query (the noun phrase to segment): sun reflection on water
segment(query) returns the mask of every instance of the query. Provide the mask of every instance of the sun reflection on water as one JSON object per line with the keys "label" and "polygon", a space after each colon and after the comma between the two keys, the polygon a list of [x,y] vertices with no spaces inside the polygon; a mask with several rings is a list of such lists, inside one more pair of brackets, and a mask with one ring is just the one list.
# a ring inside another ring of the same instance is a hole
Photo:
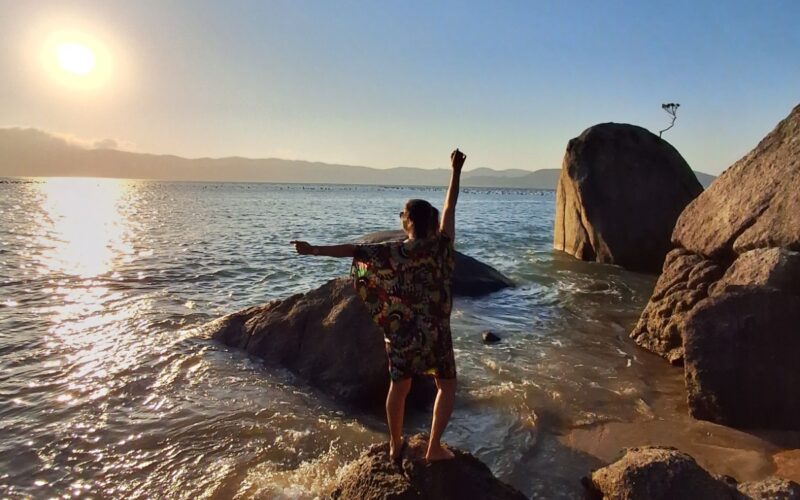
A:
{"label": "sun reflection on water", "polygon": [[131,252],[130,244],[125,238],[128,222],[120,206],[131,185],[124,180],[100,179],[59,179],[50,179],[40,186],[44,197],[42,204],[44,220],[42,225],[44,230],[40,243],[48,250],[41,255],[42,272],[60,272],[82,278],[91,278],[110,271],[120,257]]}
{"label": "sun reflection on water", "polygon": [[131,340],[123,331],[140,312],[141,301],[128,301],[125,293],[110,286],[119,265],[127,260],[133,251],[134,227],[127,216],[134,201],[132,184],[127,181],[104,179],[50,179],[41,185],[41,214],[37,233],[41,252],[34,256],[39,274],[50,276],[52,306],[46,309],[51,324],[49,346],[64,355],[61,361],[66,372],[64,392],[58,395],[57,402],[67,405],[103,397],[114,382],[114,373],[134,362],[135,354],[128,345]]}

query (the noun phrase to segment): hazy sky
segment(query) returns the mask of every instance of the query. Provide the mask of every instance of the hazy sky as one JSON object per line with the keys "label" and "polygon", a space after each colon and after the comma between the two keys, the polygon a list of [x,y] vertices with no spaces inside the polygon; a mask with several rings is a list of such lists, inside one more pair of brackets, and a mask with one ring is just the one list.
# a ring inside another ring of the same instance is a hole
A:
{"label": "hazy sky", "polygon": [[[537,169],[559,167],[567,141],[594,123],[609,121],[635,123],[656,132],[669,123],[660,105],[671,100],[681,104],[676,127],[664,135],[696,169],[716,174],[744,154],[800,101],[800,1],[489,1],[485,2],[205,1],[0,1],[0,126],[29,126],[90,140],[113,138],[126,149],[186,156],[280,157],[380,167],[404,166],[443,167],[452,147],[465,149],[472,167]],[[43,70],[41,59],[49,36],[64,31],[88,36],[107,52],[106,76],[100,84],[91,89],[68,86]]]}

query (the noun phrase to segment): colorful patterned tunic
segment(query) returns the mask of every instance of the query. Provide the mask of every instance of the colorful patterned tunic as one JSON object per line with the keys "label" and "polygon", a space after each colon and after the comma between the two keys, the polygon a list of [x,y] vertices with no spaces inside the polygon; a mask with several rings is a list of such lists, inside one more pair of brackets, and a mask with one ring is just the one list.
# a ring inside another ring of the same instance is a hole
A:
{"label": "colorful patterned tunic", "polygon": [[442,235],[427,239],[364,245],[357,245],[354,256],[352,273],[358,295],[363,299],[373,319],[383,331],[392,381],[420,374],[436,376],[442,378],[455,378],[456,373],[450,326],[450,316],[452,304],[451,283],[454,266],[454,252],[452,239]]}

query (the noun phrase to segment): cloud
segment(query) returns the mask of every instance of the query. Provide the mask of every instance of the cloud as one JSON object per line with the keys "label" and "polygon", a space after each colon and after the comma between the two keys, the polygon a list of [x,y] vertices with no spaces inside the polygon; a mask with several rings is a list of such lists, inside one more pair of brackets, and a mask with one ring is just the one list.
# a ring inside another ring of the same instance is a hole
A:
{"label": "cloud", "polygon": [[45,133],[62,140],[70,145],[80,147],[84,149],[108,149],[126,151],[135,151],[135,146],[132,142],[115,138],[104,138],[100,139],[94,138],[89,139],[85,138],[81,138],[74,135],[65,133],[49,132],[45,131]]}
{"label": "cloud", "polygon": [[107,139],[98,140],[94,142],[93,147],[95,149],[112,149],[114,150],[119,149],[118,141],[114,139],[107,138]]}

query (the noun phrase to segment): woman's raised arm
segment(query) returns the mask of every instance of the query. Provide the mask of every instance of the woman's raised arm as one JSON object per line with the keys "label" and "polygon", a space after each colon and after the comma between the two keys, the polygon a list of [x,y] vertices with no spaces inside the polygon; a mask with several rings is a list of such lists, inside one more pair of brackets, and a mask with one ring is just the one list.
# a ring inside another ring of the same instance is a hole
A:
{"label": "woman's raised arm", "polygon": [[294,240],[289,242],[295,245],[295,248],[298,254],[305,255],[325,256],[338,258],[353,257],[355,250],[355,245],[351,244],[347,244],[326,246],[315,246],[303,241]]}
{"label": "woman's raised arm", "polygon": [[460,186],[460,178],[463,165],[466,159],[465,155],[457,149],[451,153],[451,164],[452,170],[450,182],[445,201],[440,231],[451,239],[455,240],[455,212]]}

